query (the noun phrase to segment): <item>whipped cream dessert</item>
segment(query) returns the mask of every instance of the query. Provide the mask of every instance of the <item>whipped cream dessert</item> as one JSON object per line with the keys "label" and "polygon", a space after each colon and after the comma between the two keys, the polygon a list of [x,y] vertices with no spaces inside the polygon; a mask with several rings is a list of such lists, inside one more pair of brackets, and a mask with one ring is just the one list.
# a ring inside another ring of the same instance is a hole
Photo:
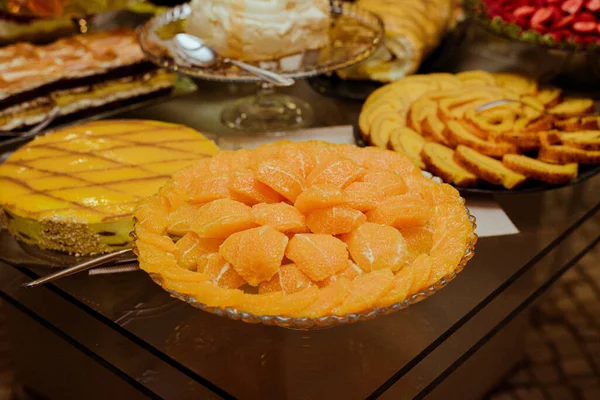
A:
{"label": "whipped cream dessert", "polygon": [[257,61],[277,59],[289,55],[323,47],[328,43],[328,34],[330,22],[329,0],[193,0],[191,4],[192,12],[187,21],[187,32],[202,39],[222,56],[247,61]]}

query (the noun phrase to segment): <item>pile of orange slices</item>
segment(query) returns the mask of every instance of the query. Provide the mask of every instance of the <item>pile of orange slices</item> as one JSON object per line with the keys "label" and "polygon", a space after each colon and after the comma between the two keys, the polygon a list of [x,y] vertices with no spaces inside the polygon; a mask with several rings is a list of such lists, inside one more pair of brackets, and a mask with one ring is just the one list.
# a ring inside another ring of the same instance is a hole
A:
{"label": "pile of orange slices", "polygon": [[189,297],[208,307],[229,308],[259,316],[270,315],[304,318],[351,314],[395,304],[438,283],[442,278],[453,276],[469,259],[476,237],[463,200],[452,187],[429,179],[405,156],[391,151],[313,141],[301,143],[280,142],[262,146],[254,150],[223,151],[175,174],[169,182],[138,208],[135,214],[135,247],[141,267],[168,291]]}

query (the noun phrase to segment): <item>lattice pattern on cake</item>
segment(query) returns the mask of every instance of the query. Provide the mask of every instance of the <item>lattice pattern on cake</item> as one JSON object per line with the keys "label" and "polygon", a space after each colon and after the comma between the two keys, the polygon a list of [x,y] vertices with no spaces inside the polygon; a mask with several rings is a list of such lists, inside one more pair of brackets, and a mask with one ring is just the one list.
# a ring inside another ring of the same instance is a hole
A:
{"label": "lattice pattern on cake", "polygon": [[156,193],[172,173],[201,158],[215,153],[217,149],[214,143],[190,128],[153,121],[121,120],[117,121],[102,121],[64,129],[36,139],[12,155],[0,168],[0,202],[9,210],[24,216],[39,217],[47,216],[82,217],[90,222],[114,220],[131,214],[140,199]]}

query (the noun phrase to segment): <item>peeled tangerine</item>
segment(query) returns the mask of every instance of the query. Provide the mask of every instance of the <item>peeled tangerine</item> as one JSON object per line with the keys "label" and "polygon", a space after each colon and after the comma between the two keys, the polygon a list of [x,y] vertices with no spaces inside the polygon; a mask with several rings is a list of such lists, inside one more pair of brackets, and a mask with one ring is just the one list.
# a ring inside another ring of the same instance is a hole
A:
{"label": "peeled tangerine", "polygon": [[347,244],[351,257],[363,271],[368,272],[383,269],[390,269],[395,272],[404,266],[408,257],[407,245],[400,232],[396,229],[390,226],[367,222],[348,234],[342,236],[342,240]]}
{"label": "peeled tangerine", "polygon": [[249,229],[244,231],[235,233],[228,237],[220,247],[219,252],[233,267],[237,273],[241,276],[252,286],[257,286],[261,282],[270,280],[278,271],[282,261],[288,242],[287,236],[270,226],[266,225],[261,227]]}
{"label": "peeled tangerine", "polygon": [[285,252],[285,256],[297,264],[299,269],[314,281],[320,281],[344,269],[348,266],[348,256],[346,245],[340,240],[330,235],[320,234],[297,234],[291,239]]}
{"label": "peeled tangerine", "polygon": [[136,214],[136,245],[140,266],[168,291],[190,297],[210,307],[231,308],[258,316],[271,315],[290,317],[311,318],[369,312],[378,307],[388,307],[422,293],[445,277],[451,277],[463,264],[475,237],[462,200],[455,189],[424,177],[404,155],[384,150],[312,141],[303,143],[279,142],[248,150],[222,152],[175,174],[169,182],[141,206]]}

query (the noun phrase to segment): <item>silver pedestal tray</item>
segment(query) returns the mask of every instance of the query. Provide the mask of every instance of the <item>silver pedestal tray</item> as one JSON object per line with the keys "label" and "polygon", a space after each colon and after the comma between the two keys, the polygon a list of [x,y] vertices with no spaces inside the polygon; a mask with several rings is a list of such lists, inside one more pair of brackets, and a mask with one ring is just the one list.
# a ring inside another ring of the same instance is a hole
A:
{"label": "silver pedestal tray", "polygon": [[[256,82],[261,85],[258,94],[234,101],[221,112],[221,121],[229,128],[246,132],[278,132],[311,125],[313,112],[309,104],[295,97],[275,93],[272,85],[261,81],[257,77],[229,64],[219,63],[215,66],[207,68],[195,66],[173,56],[171,49],[171,40],[175,34],[185,32],[185,22],[191,11],[190,5],[184,4],[151,19],[139,29],[139,41],[147,58],[161,67],[198,79],[226,82]],[[331,5],[332,24],[329,33],[330,41],[325,47],[315,50],[311,50],[274,60],[255,63],[256,66],[290,78],[305,78],[347,67],[366,59],[374,52],[383,40],[384,28],[381,19],[374,14],[360,9],[353,4],[334,0]]]}

